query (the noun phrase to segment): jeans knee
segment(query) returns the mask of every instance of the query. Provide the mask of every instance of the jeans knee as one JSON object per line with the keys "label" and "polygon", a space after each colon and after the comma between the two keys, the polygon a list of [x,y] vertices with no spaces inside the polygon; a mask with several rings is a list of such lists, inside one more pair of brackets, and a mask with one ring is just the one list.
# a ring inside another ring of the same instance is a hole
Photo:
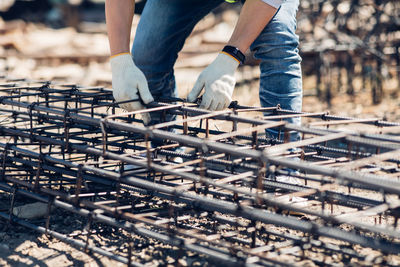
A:
{"label": "jeans knee", "polygon": [[168,72],[173,69],[174,60],[169,58],[170,53],[165,53],[162,48],[155,45],[151,47],[149,44],[154,42],[150,40],[141,40],[141,38],[135,38],[135,41],[132,47],[132,56],[135,63],[143,72],[157,72],[164,73]]}

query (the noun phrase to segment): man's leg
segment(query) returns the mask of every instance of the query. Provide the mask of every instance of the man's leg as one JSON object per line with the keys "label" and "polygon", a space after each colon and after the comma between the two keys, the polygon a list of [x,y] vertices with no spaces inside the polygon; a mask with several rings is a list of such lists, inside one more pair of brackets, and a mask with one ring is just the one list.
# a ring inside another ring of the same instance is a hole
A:
{"label": "man's leg", "polygon": [[[186,39],[192,31],[197,22],[201,19],[213,9],[223,2],[223,0],[170,0],[166,1],[154,0],[148,0],[143,11],[137,30],[134,43],[132,49],[133,58],[136,64],[142,71],[148,80],[149,88],[156,102],[160,98],[176,97],[177,93],[173,68],[179,52],[182,48]],[[160,123],[161,118],[161,113],[152,113],[152,124]],[[172,115],[166,118],[167,121],[174,119]]]}
{"label": "man's leg", "polygon": [[[255,57],[261,60],[260,68],[261,72],[260,83],[260,102],[263,107],[270,107],[280,104],[281,108],[290,110],[301,111],[302,105],[302,87],[301,58],[298,52],[298,37],[295,33],[296,29],[296,15],[299,3],[299,0],[287,0],[282,5],[275,16],[262,32],[252,45],[250,49],[255,50]],[[267,134],[274,138],[278,137],[278,130],[268,130]],[[288,122],[300,125],[301,121],[300,118],[290,118]],[[299,133],[291,133],[291,141],[299,139]]]}
{"label": "man's leg", "polygon": [[[298,52],[298,46],[299,42],[298,37],[295,33],[296,29],[296,15],[299,3],[299,0],[286,0],[281,6],[275,16],[252,45],[251,49],[255,51],[255,57],[261,60],[260,67],[261,72],[260,83],[260,102],[263,107],[271,107],[279,105],[284,109],[301,111],[302,105],[302,87],[301,58]],[[285,183],[301,185],[302,181],[292,176],[278,175],[275,180]],[[268,129],[266,133],[269,137],[277,139],[278,137],[279,129]],[[295,197],[291,199],[280,199],[283,201],[297,202],[302,205],[306,204],[304,198]],[[289,118],[287,122],[299,125],[301,124],[301,118]],[[290,133],[290,140],[294,141],[298,140],[300,136],[297,132]],[[296,170],[284,168],[284,170],[296,175]],[[283,140],[283,133],[279,138]],[[296,158],[292,160],[300,160]]]}

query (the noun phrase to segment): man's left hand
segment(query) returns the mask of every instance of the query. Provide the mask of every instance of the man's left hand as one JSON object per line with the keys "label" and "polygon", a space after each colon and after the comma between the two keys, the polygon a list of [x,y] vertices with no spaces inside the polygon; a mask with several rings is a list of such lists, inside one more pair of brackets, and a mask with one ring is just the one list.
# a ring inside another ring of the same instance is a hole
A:
{"label": "man's left hand", "polygon": [[192,90],[186,99],[190,102],[195,102],[197,98],[200,94],[203,88],[205,92],[202,97],[202,101],[200,105],[200,108],[211,110],[221,110],[227,108],[230,104],[232,100],[232,96],[236,80],[234,75],[235,71],[239,65],[239,61],[224,53],[220,53],[214,61],[206,68],[202,72],[196,82]]}

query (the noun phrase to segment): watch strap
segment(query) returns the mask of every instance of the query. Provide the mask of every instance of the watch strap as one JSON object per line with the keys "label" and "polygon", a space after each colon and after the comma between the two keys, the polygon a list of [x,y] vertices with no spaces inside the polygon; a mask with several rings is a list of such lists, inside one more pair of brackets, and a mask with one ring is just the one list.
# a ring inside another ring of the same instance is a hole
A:
{"label": "watch strap", "polygon": [[222,51],[223,52],[227,54],[228,54],[236,59],[243,65],[245,60],[245,55],[237,48],[236,47],[227,45],[227,46],[224,47]]}

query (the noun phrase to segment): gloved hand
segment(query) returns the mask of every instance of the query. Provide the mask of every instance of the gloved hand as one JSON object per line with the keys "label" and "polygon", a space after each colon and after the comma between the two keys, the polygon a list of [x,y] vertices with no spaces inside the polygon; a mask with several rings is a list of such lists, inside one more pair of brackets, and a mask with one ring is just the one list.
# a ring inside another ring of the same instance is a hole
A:
{"label": "gloved hand", "polygon": [[215,110],[221,110],[226,108],[230,105],[234,88],[236,81],[234,74],[235,71],[239,65],[238,61],[232,57],[221,52],[214,61],[206,68],[202,71],[193,88],[186,99],[190,102],[195,102],[204,87],[205,89],[200,106],[202,108],[214,111]]}
{"label": "gloved hand", "polygon": [[[145,108],[140,101],[140,97],[146,105],[154,100],[149,90],[146,78],[142,72],[134,63],[130,54],[122,54],[111,58],[110,63],[111,63],[113,95],[116,101],[118,102],[130,100],[139,100],[137,101],[120,104],[120,107],[128,111],[129,112]],[[148,112],[141,114],[144,124],[147,125],[150,121],[150,116]]]}

